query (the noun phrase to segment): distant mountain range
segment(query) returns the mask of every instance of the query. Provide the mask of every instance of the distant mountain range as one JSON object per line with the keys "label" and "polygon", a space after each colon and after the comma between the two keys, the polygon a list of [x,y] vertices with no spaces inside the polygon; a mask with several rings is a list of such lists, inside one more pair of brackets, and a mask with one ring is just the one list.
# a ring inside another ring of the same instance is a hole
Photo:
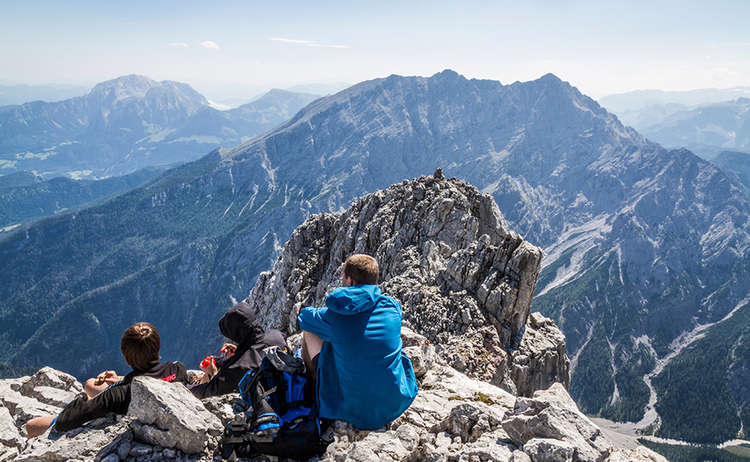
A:
{"label": "distant mountain range", "polygon": [[686,147],[700,154],[705,158],[712,159],[720,152],[727,150],[750,151],[750,98],[739,98],[735,100],[702,106],[692,109],[680,111],[667,116],[657,123],[649,126],[639,128],[639,131],[649,138],[669,147]]}
{"label": "distant mountain range", "polygon": [[707,89],[679,92],[668,92],[656,90],[644,90],[603,97],[598,101],[608,110],[615,113],[623,123],[633,127],[650,139],[670,148],[684,147],[707,159],[712,159],[720,152],[726,150],[750,150],[750,114],[748,110],[750,99],[750,87],[739,87],[728,89]]}
{"label": "distant mountain range", "polygon": [[8,368],[48,364],[86,376],[120,363],[117,343],[121,331],[135,320],[150,319],[162,332],[162,355],[194,364],[220,341],[215,322],[232,300],[244,298],[261,270],[268,269],[291,230],[312,213],[340,210],[362,194],[442,167],[446,175],[465,179],[493,197],[513,228],[546,251],[533,308],[554,317],[566,335],[573,368],[571,391],[584,411],[616,419],[634,420],[664,436],[707,442],[731,439],[750,424],[749,355],[742,355],[750,343],[750,260],[750,203],[739,186],[719,169],[685,150],[667,150],[640,135],[567,83],[550,74],[535,81],[503,85],[496,81],[467,79],[449,70],[428,78],[395,76],[368,81],[311,103],[282,125],[231,150],[218,149],[194,162],[177,167],[151,183],[77,213],[48,218],[0,240],[0,350]]}
{"label": "distant mountain range", "polygon": [[673,105],[685,108],[728,101],[743,97],[750,97],[750,87],[737,87],[726,89],[713,89],[713,88],[684,91],[638,90],[624,93],[605,96],[597,101],[609,111],[618,115],[632,111],[638,111],[655,106]]}
{"label": "distant mountain range", "polygon": [[227,111],[220,111],[211,107],[206,99],[186,84],[169,81],[157,82],[142,76],[131,75],[98,84],[87,95],[51,103],[39,101],[0,109],[0,173],[31,171],[47,178],[64,175],[76,178],[95,178],[126,174],[145,167],[164,165],[194,160],[220,146],[233,146],[280,124],[318,96],[274,89],[252,103]]}
{"label": "distant mountain range", "polygon": [[82,95],[90,89],[80,85],[52,84],[39,84],[35,85],[21,84],[0,84],[0,106],[15,105],[33,101],[58,101]]}

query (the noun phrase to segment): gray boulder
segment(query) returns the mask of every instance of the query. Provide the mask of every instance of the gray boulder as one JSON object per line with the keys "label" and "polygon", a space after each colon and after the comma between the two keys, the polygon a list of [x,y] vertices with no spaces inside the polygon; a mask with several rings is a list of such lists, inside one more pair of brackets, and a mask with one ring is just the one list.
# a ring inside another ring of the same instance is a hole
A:
{"label": "gray boulder", "polygon": [[211,437],[216,437],[222,433],[223,427],[221,421],[207,410],[199,400],[180,384],[173,384],[147,377],[138,377],[133,380],[131,388],[131,401],[128,414],[136,420],[133,427],[136,437],[152,444],[167,448],[175,448],[187,453],[199,453],[203,451]]}
{"label": "gray boulder", "polygon": [[24,382],[19,391],[26,396],[32,396],[33,391],[38,387],[48,387],[60,390],[68,391],[74,394],[83,392],[83,387],[73,376],[63,372],[48,367],[44,367]]}
{"label": "gray boulder", "polygon": [[[504,428],[515,445],[524,446],[533,439],[551,439],[564,441],[571,444],[574,449],[575,460],[579,461],[596,462],[600,461],[613,449],[614,445],[606,439],[600,429],[582,414],[566,390],[559,384],[554,384],[547,390],[536,391],[533,398],[520,397],[515,406],[513,416],[502,423]],[[548,447],[539,442],[542,447]],[[553,452],[558,450],[549,449]]]}
{"label": "gray boulder", "polygon": [[533,462],[573,462],[575,452],[575,448],[572,444],[562,440],[543,438],[533,438],[524,445],[524,450]]}

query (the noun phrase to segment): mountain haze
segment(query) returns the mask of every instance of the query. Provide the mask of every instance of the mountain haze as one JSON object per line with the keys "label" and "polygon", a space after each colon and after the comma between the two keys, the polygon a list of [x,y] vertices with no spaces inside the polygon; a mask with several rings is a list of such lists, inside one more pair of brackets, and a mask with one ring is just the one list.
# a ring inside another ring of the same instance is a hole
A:
{"label": "mountain haze", "polygon": [[206,98],[184,83],[169,81],[156,82],[144,76],[130,75],[97,84],[87,95],[52,103],[40,101],[7,107],[0,113],[0,172],[32,170],[48,178],[54,176],[100,177],[125,174],[147,166],[166,165],[193,160],[222,145],[233,146],[277,125],[287,119],[317,96],[274,90],[252,103],[230,111],[220,111],[212,108]]}
{"label": "mountain haze", "polygon": [[[446,175],[465,179],[493,197],[512,228],[545,251],[534,308],[554,317],[566,335],[573,366],[571,392],[585,411],[610,417],[656,423],[654,409],[659,409],[664,436],[679,437],[685,434],[672,424],[699,406],[694,401],[643,410],[659,388],[643,377],[679,368],[680,375],[700,376],[695,362],[683,361],[680,339],[699,328],[707,335],[746,312],[749,269],[747,258],[750,205],[739,188],[717,168],[685,150],[669,151],[639,135],[578,90],[550,73],[535,81],[505,85],[495,81],[467,79],[449,70],[428,78],[394,76],[368,81],[312,102],[286,123],[233,149],[215,151],[197,161],[169,171],[158,180],[96,207],[43,221],[0,241],[0,316],[2,351],[15,352],[2,358],[16,366],[49,364],[84,376],[117,363],[117,340],[124,327],[145,317],[162,331],[164,357],[183,357],[190,365],[202,357],[211,341],[218,347],[216,320],[233,299],[244,299],[259,272],[267,268],[293,228],[312,213],[341,210],[362,194],[442,168]],[[716,372],[719,393],[698,396],[727,403],[713,416],[723,427],[710,422],[689,437],[698,442],[736,436],[740,426],[727,419],[748,401],[733,385],[747,378],[747,370],[732,357],[732,348],[710,353],[734,375]],[[734,331],[739,348],[750,338]],[[72,354],[57,358],[52,352],[65,347]]]}
{"label": "mountain haze", "polygon": [[652,125],[641,127],[640,131],[646,136],[666,146],[686,147],[701,153],[704,157],[713,158],[720,152],[724,150],[750,151],[750,98],[744,97],[735,100],[701,106],[696,108],[677,112]]}

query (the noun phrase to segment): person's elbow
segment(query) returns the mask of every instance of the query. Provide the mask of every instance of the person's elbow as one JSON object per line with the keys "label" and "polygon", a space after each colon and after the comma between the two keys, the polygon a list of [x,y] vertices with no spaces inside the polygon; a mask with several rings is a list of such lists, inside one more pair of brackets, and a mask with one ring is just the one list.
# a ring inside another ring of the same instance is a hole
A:
{"label": "person's elbow", "polygon": [[81,424],[68,418],[64,413],[57,416],[52,425],[55,431],[62,433],[78,428]]}

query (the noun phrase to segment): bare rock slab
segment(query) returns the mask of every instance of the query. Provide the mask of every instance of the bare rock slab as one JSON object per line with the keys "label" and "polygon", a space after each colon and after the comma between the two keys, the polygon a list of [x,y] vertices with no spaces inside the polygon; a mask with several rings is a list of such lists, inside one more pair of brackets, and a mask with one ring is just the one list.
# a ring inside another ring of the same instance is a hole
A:
{"label": "bare rock slab", "polygon": [[83,391],[82,385],[71,375],[54,369],[50,367],[44,367],[38,371],[27,381],[21,386],[20,391],[24,396],[33,396],[33,390],[40,386],[54,388],[71,392],[75,394]]}
{"label": "bare rock slab", "polygon": [[202,403],[180,384],[173,384],[149,377],[136,377],[131,385],[131,400],[128,415],[132,416],[140,423],[133,426],[136,437],[148,443],[166,448],[175,448],[187,453],[201,453],[211,437],[220,435],[223,429],[221,421],[204,407]]}
{"label": "bare rock slab", "polygon": [[12,416],[7,408],[1,405],[0,406],[0,446],[13,447],[21,450],[25,444],[25,439],[19,431]]}
{"label": "bare rock slab", "polygon": [[125,434],[129,433],[128,421],[121,416],[111,414],[104,418],[93,421],[77,429],[64,433],[58,433],[53,430],[35,438],[29,439],[27,447],[17,456],[16,461],[23,462],[36,462],[43,461],[48,462],[81,461],[98,460],[108,455],[113,449],[113,442],[117,442]]}

